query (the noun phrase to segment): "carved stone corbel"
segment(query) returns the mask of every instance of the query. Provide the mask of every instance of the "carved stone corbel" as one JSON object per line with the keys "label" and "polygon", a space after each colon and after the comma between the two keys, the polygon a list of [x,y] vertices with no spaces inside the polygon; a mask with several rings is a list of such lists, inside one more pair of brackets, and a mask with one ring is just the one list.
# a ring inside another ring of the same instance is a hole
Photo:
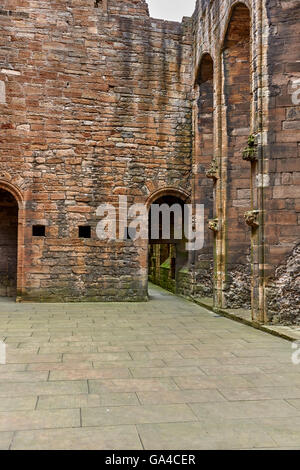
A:
{"label": "carved stone corbel", "polygon": [[216,159],[213,159],[209,168],[206,172],[206,177],[214,180],[215,182],[218,178],[218,165]]}
{"label": "carved stone corbel", "polygon": [[213,219],[208,220],[208,228],[214,232],[216,233],[220,231],[220,228],[219,219],[217,218]]}
{"label": "carved stone corbel", "polygon": [[244,149],[243,154],[243,160],[253,162],[258,160],[258,145],[257,136],[253,134],[249,136],[248,141],[248,146]]}
{"label": "carved stone corbel", "polygon": [[259,211],[257,210],[253,210],[251,211],[247,211],[244,215],[245,220],[247,224],[248,225],[253,228],[257,228],[259,225]]}

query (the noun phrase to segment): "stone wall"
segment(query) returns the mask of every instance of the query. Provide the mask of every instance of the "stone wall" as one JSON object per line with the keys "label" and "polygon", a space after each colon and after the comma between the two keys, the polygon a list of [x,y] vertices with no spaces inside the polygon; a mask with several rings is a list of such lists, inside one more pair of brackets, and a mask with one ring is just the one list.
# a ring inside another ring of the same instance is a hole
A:
{"label": "stone wall", "polygon": [[[294,295],[298,288],[298,279],[295,273],[297,261],[291,266],[294,251],[300,239],[299,224],[299,144],[300,136],[299,115],[300,93],[295,82],[299,79],[299,30],[300,6],[298,1],[270,0],[247,0],[240,2],[229,0],[198,0],[193,18],[194,52],[194,78],[196,83],[207,57],[213,62],[214,114],[214,164],[207,168],[214,179],[213,204],[214,221],[211,225],[215,233],[214,282],[214,298],[216,307],[251,307],[253,319],[262,322],[271,321],[273,317],[285,321],[299,319],[299,297]],[[275,308],[274,285],[281,285],[288,298],[287,302],[280,301]],[[194,147],[193,158],[194,178],[197,178],[199,145],[196,140]],[[292,96],[298,99],[298,104],[293,104]],[[197,127],[194,119],[194,129],[197,134]],[[290,274],[283,275],[286,269]]]}
{"label": "stone wall", "polygon": [[268,55],[267,70],[269,85],[268,115],[266,117],[266,127],[268,127],[268,138],[265,150],[269,186],[265,193],[265,235],[266,239],[265,254],[265,271],[268,312],[269,320],[295,323],[300,321],[299,282],[300,203],[300,46],[299,32],[300,28],[300,6],[298,1],[282,1],[268,0],[266,4],[266,12],[271,25],[268,40]]}
{"label": "stone wall", "polygon": [[[98,2],[96,9],[94,0],[17,0],[3,0],[0,12],[0,80],[6,88],[0,99],[0,181],[8,181],[21,191],[25,203],[24,276],[20,287],[22,299],[47,300],[145,300],[147,296],[147,243],[119,242],[101,242],[96,235],[96,207],[105,202],[117,204],[119,195],[128,195],[128,204],[146,201],[152,193],[164,188],[176,188],[190,192],[191,150],[191,38],[188,19],[182,24],[149,19],[146,1],[142,0]],[[32,225],[46,225],[46,237],[32,237]],[[91,226],[91,239],[78,238],[78,226]]]}
{"label": "stone wall", "polygon": [[291,255],[286,259],[282,265],[277,267],[273,278],[268,281],[267,295],[268,301],[268,312],[269,320],[274,323],[295,324],[299,324],[300,289],[300,244],[293,251]]}
{"label": "stone wall", "polygon": [[[295,322],[300,320],[299,302],[300,178],[300,73],[299,40],[300,6],[298,0],[197,0],[193,19],[184,18],[182,24],[149,18],[146,0],[2,0],[0,11],[0,189],[13,188],[12,193],[18,195],[19,215],[18,292],[23,300],[147,300],[148,241],[103,242],[96,237],[96,210],[100,203],[118,204],[119,196],[128,196],[128,204],[140,202],[149,204],[167,195],[205,205],[205,247],[197,252],[181,253],[176,282],[177,291],[187,296],[204,297],[213,296],[217,308],[251,308],[254,321]],[[79,226],[91,227],[91,238],[79,238]],[[33,236],[33,225],[45,226],[45,235]],[[13,214],[6,210],[5,221]]]}

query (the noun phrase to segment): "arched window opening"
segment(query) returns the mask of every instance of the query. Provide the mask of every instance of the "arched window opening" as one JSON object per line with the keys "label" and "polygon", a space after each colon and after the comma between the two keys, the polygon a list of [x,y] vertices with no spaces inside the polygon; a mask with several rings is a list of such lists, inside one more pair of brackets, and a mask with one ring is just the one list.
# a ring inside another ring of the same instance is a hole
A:
{"label": "arched window opening", "polygon": [[[197,82],[198,89],[197,106],[196,141],[195,156],[195,161],[197,170],[194,193],[195,193],[195,202],[199,204],[204,204],[205,208],[205,220],[213,219],[216,210],[215,206],[216,194],[216,185],[204,176],[215,166],[214,161],[214,64],[210,54],[205,54],[202,58],[198,71]],[[206,230],[204,247],[200,252],[196,254],[195,267],[195,272],[196,284],[194,295],[198,297],[212,297],[214,285],[214,237],[212,231]]]}
{"label": "arched window opening", "polygon": [[249,280],[251,276],[251,265],[250,261],[251,245],[251,238],[249,228],[245,223],[244,216],[245,211],[249,210],[251,203],[251,166],[241,158],[250,132],[251,104],[250,48],[250,31],[251,21],[249,9],[243,4],[239,3],[234,7],[228,27],[223,47],[224,93],[224,98],[226,121],[223,126],[223,137],[227,144],[227,210],[226,219],[227,273],[225,297],[227,308],[251,308],[251,286]]}

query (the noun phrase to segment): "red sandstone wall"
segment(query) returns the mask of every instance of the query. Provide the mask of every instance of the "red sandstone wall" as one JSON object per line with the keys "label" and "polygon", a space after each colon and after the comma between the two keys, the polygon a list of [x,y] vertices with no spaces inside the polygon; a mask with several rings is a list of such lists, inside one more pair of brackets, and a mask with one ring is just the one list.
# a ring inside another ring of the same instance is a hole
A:
{"label": "red sandstone wall", "polygon": [[[244,219],[244,213],[251,208],[251,165],[243,161],[242,154],[252,127],[250,122],[251,112],[252,72],[255,61],[251,53],[250,35],[255,31],[254,22],[250,31],[249,16],[254,15],[251,2],[245,2],[244,6],[235,9],[237,3],[232,0],[220,1],[199,0],[196,4],[196,8],[193,19],[194,49],[194,78],[201,72],[203,58],[209,56],[213,62],[213,123],[209,124],[213,131],[213,149],[210,161],[197,146],[201,147],[201,139],[211,139],[207,129],[194,145],[194,163],[198,161],[196,178],[202,191],[207,186],[205,201],[212,200],[214,218],[218,219],[217,230],[214,236],[215,251],[210,247],[210,257],[214,260],[214,288],[216,305],[226,307],[249,307],[251,302],[249,277],[251,272],[250,256],[251,232]],[[213,157],[216,161],[216,181],[214,188],[210,181],[205,183],[205,174]],[[205,113],[205,109],[211,107],[210,99],[205,98],[198,103],[198,113]]]}
{"label": "red sandstone wall", "polygon": [[[104,244],[96,238],[96,208],[100,203],[117,201],[119,195],[128,195],[129,202],[143,202],[157,189],[168,187],[190,189],[191,116],[190,90],[191,38],[188,33],[188,25],[153,20],[148,17],[146,3],[142,0],[122,1],[108,0],[108,9],[94,7],[94,0],[3,0],[0,12],[0,79],[5,85],[5,94],[0,90],[0,180],[9,181],[20,189],[26,201],[26,211],[23,298],[46,300],[68,300],[79,297],[92,300],[129,299],[146,299],[147,249],[129,242]],[[92,239],[78,239],[78,225],[92,225]],[[46,238],[32,237],[32,224],[46,224]]]}
{"label": "red sandstone wall", "polygon": [[298,322],[300,317],[300,138],[300,91],[296,93],[300,88],[300,1],[294,0],[288,2],[269,0],[266,4],[266,11],[271,26],[268,41],[268,76],[269,80],[268,125],[268,140],[265,151],[267,160],[270,181],[266,193],[265,203],[266,213],[266,277],[268,298],[269,316],[273,321],[292,322]]}
{"label": "red sandstone wall", "polygon": [[[223,41],[230,30],[237,2],[233,0],[198,0],[193,20],[194,28],[194,70],[196,75],[202,56],[209,53],[214,62],[214,153],[219,167],[214,205],[215,213],[219,220],[219,230],[215,237],[216,256],[215,261],[215,305],[224,307],[233,305],[232,300],[243,300],[243,292],[251,283],[253,319],[261,321],[299,322],[300,307],[299,248],[300,236],[299,197],[300,167],[299,152],[300,130],[299,106],[292,103],[293,83],[300,78],[299,59],[300,5],[298,0],[246,0],[240,3],[248,7],[251,17],[250,44],[250,84],[246,79],[246,63],[242,40],[238,42],[235,56],[233,48],[229,49]],[[247,128],[257,138],[257,162],[242,162],[243,137],[246,143]],[[247,228],[244,224],[242,210],[247,210],[247,199],[250,209],[258,211],[258,227]],[[244,277],[231,267],[244,256]],[[236,24],[233,37],[238,38],[238,28],[242,27],[243,19],[241,14]],[[247,111],[241,107],[241,103],[249,109],[249,98],[251,107],[249,120]],[[251,239],[251,259],[247,247]]]}

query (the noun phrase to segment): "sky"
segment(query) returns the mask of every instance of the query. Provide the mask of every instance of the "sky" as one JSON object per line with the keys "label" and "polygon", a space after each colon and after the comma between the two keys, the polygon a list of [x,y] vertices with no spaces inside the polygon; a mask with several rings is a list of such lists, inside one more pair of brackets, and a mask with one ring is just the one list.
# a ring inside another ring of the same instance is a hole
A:
{"label": "sky", "polygon": [[151,17],[181,22],[183,16],[191,16],[194,11],[196,0],[147,0],[149,7]]}

